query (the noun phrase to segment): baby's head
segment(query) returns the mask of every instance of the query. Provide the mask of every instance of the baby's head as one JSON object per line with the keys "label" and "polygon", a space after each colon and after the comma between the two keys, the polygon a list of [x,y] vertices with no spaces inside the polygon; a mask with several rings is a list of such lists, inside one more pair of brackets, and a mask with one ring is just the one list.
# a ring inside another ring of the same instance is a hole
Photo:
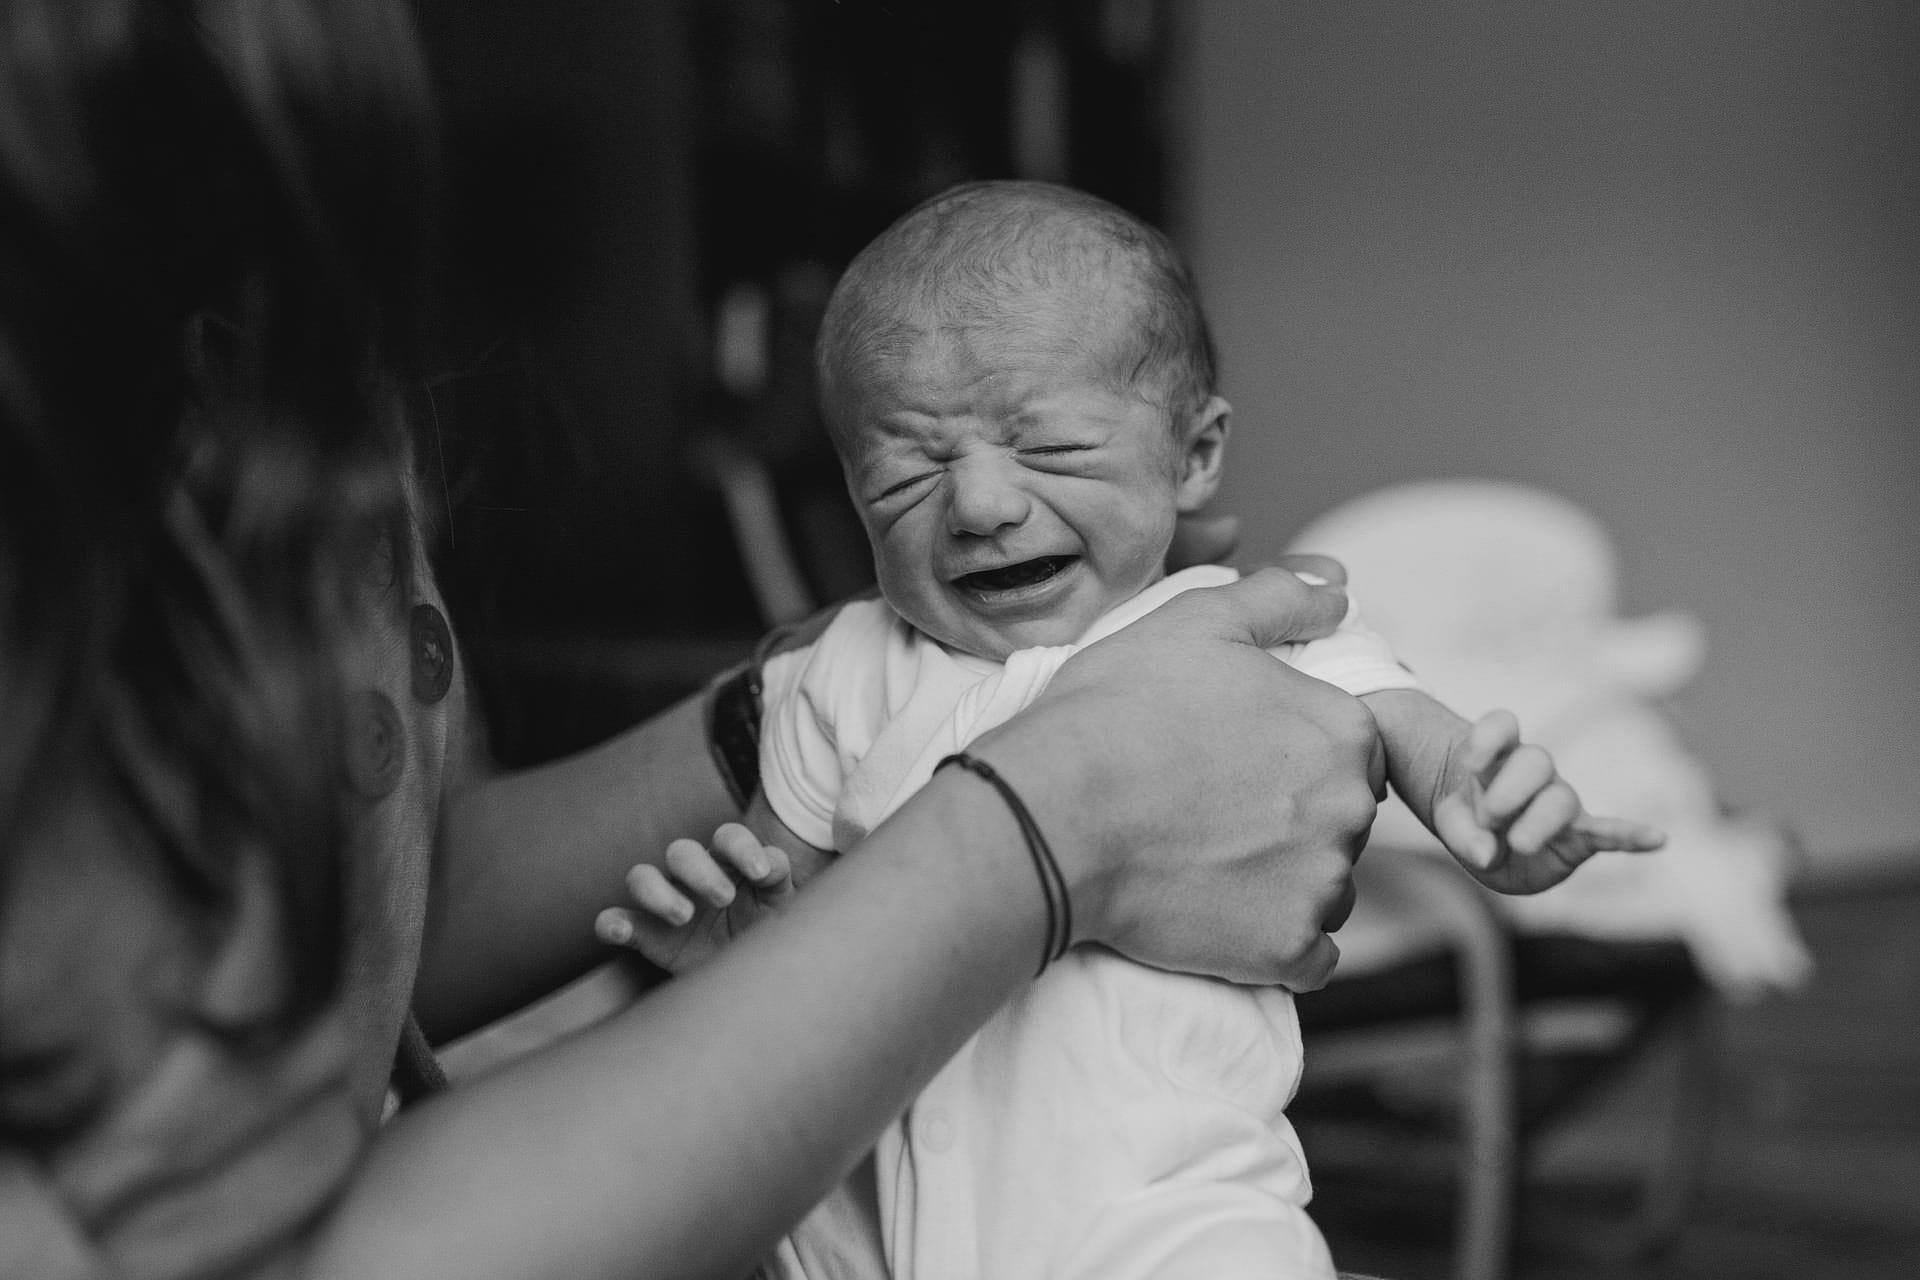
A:
{"label": "baby's head", "polygon": [[1073,642],[1100,615],[1158,579],[1177,515],[1202,508],[1218,486],[1229,407],[1215,394],[1213,348],[1188,273],[1164,236],[1125,212],[1084,193],[1040,183],[990,182],[954,188],[906,214],[853,260],[828,305],[817,348],[822,409],[873,548],[880,587],[903,617],[944,644],[993,659],[1027,646]]}

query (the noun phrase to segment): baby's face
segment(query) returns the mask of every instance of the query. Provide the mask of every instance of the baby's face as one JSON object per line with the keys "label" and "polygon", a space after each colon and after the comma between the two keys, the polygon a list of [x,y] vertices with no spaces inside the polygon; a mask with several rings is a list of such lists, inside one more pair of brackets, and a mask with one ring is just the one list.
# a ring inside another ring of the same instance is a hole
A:
{"label": "baby's face", "polygon": [[1098,616],[1159,579],[1176,518],[1182,451],[1162,409],[1136,394],[1107,386],[1093,357],[1058,339],[1069,316],[1052,323],[1028,321],[963,335],[941,327],[921,335],[902,353],[871,362],[850,380],[840,402],[839,433],[849,488],[872,542],[880,587],[893,607],[915,626],[950,647],[997,660],[1020,648],[1074,642]]}

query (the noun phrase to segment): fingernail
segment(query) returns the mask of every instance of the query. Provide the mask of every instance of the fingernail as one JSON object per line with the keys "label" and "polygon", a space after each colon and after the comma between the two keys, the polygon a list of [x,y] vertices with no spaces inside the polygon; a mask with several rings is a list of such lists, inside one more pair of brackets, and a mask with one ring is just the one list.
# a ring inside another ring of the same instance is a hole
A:
{"label": "fingernail", "polygon": [[670,914],[671,922],[677,926],[687,924],[692,918],[694,913],[692,906],[683,902],[674,904]]}
{"label": "fingernail", "polygon": [[608,912],[597,918],[595,924],[596,934],[605,942],[616,945],[623,945],[631,940],[634,931],[631,923],[625,917],[613,912]]}

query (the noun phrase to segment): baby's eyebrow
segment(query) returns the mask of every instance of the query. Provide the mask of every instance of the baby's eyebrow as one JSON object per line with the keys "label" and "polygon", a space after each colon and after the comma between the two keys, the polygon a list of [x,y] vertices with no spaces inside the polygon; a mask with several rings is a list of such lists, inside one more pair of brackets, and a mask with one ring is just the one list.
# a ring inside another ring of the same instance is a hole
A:
{"label": "baby's eyebrow", "polygon": [[931,415],[918,414],[911,411],[897,411],[888,415],[871,419],[865,425],[869,432],[889,439],[918,438],[925,429],[922,419],[931,419]]}
{"label": "baby's eyebrow", "polygon": [[1050,411],[1050,404],[1047,400],[1029,401],[1023,403],[1003,420],[1009,434],[1017,435],[1038,431],[1057,431],[1063,429],[1073,421],[1073,415]]}
{"label": "baby's eyebrow", "polygon": [[856,489],[865,490],[875,486],[890,485],[915,471],[932,465],[931,460],[920,450],[896,450],[867,451],[855,462],[852,471]]}
{"label": "baby's eyebrow", "polygon": [[893,456],[908,452],[924,455],[938,454],[946,441],[946,434],[941,428],[939,419],[932,415],[897,413],[887,417],[872,419],[863,429],[868,455]]}
{"label": "baby's eyebrow", "polygon": [[860,455],[863,465],[870,465],[874,462],[898,458],[904,455],[926,453],[933,443],[932,433],[926,426],[894,420],[879,420],[869,424],[860,443]]}
{"label": "baby's eyebrow", "polygon": [[1008,420],[1009,433],[1014,439],[1035,434],[1063,437],[1084,438],[1098,433],[1094,429],[1111,427],[1112,419],[1083,412],[1069,415],[1048,413],[1044,407],[1023,409]]}

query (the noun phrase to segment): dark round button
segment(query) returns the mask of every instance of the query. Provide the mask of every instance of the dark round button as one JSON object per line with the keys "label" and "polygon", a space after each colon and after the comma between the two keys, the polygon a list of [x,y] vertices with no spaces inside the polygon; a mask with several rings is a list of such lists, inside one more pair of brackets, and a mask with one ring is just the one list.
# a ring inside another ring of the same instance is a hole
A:
{"label": "dark round button", "polygon": [[393,791],[404,771],[406,754],[405,728],[392,699],[378,691],[369,689],[354,700],[348,728],[347,767],[350,782],[355,792],[368,799],[380,799]]}
{"label": "dark round button", "polygon": [[415,605],[411,614],[411,685],[413,696],[421,702],[433,703],[442,699],[447,693],[453,679],[454,651],[449,627],[442,612],[429,602]]}

